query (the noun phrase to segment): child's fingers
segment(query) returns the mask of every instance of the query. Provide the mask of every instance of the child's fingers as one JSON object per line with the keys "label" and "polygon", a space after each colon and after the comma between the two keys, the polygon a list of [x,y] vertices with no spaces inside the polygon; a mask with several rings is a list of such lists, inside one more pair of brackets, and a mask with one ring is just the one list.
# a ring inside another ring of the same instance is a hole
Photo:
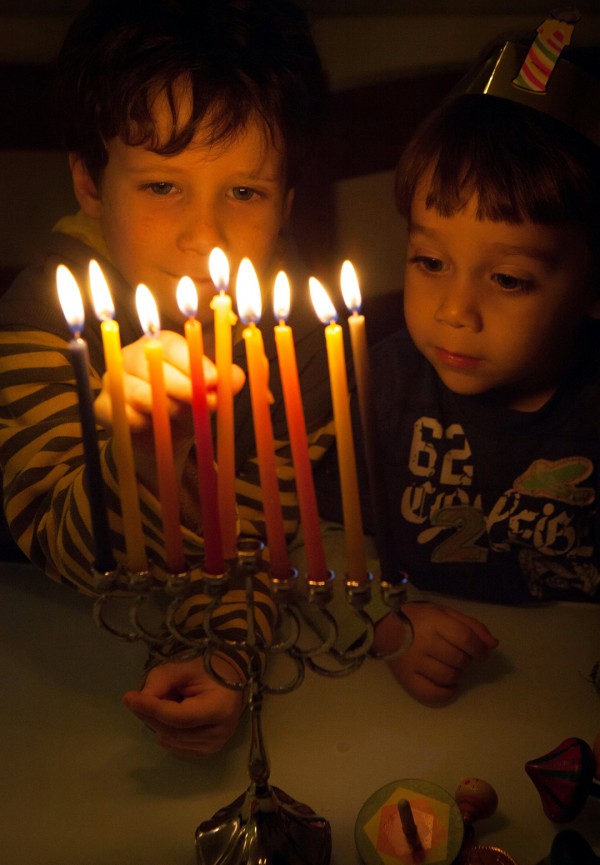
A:
{"label": "child's fingers", "polygon": [[467,629],[464,633],[465,641],[463,648],[475,657],[480,657],[486,655],[489,650],[495,648],[499,642],[497,638],[493,636],[485,624],[474,618],[466,615],[455,609],[450,608],[446,608],[447,615],[457,621]]}

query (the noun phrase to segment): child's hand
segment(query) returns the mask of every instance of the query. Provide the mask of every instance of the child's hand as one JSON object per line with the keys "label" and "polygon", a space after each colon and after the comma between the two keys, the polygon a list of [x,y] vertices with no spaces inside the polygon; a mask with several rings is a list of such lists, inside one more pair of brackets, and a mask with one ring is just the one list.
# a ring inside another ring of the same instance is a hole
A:
{"label": "child's hand", "polygon": [[[413,624],[414,638],[409,650],[389,663],[395,676],[409,694],[425,704],[436,705],[447,702],[456,694],[461,673],[473,660],[485,658],[491,649],[497,647],[498,641],[481,622],[450,608],[430,603],[408,603],[401,609]],[[392,652],[404,637],[404,625],[390,613],[377,624],[374,649],[379,652]]]}
{"label": "child's hand", "polygon": [[[163,372],[174,436],[178,433],[191,435],[193,429],[191,413],[189,409],[192,399],[192,385],[189,373],[189,357],[187,343],[183,335],[168,331],[160,331],[159,337],[163,350]],[[144,350],[147,340],[145,336],[123,348],[123,379],[128,419],[133,435],[145,432],[152,427],[152,393],[149,381],[148,366]],[[107,374],[103,376],[102,389],[95,402],[95,411],[98,422],[108,429],[112,429],[112,413]],[[217,374],[215,365],[205,356],[204,369],[209,409],[216,409]],[[238,392],[244,384],[245,376],[241,369],[234,365],[232,369],[232,382],[234,394]]]}
{"label": "child's hand", "polygon": [[[244,707],[243,693],[220,685],[206,672],[202,657],[190,661],[166,663],[151,669],[141,691],[130,691],[123,695],[123,702],[139,719],[156,732],[157,742],[178,756],[193,759],[209,755],[221,749],[234,732]],[[239,678],[228,661],[215,656],[213,662],[214,669],[226,679]]]}
{"label": "child's hand", "polygon": [[[147,340],[145,336],[123,348],[123,379],[127,416],[133,439],[133,448],[137,477],[151,490],[156,491],[156,471],[154,443],[152,429],[152,394],[144,348]],[[159,336],[163,349],[163,368],[170,420],[176,471],[180,474],[193,442],[193,421],[191,409],[192,393],[192,384],[189,372],[189,354],[186,340],[182,335],[168,331],[161,331]],[[95,401],[94,407],[97,421],[108,430],[112,430],[112,409],[107,373],[102,380],[102,389]],[[209,409],[216,409],[217,372],[215,365],[205,356],[204,369]],[[245,376],[241,368],[234,365],[232,369],[232,392],[237,393],[244,384]]]}

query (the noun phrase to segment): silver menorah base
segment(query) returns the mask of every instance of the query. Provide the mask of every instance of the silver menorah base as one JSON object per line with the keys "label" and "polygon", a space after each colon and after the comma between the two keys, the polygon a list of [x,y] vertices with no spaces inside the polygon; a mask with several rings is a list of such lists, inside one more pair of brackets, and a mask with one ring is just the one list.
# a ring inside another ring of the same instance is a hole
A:
{"label": "silver menorah base", "polygon": [[[345,582],[345,596],[361,623],[361,635],[348,650],[337,649],[338,629],[334,616],[329,612],[335,578],[331,571],[326,581],[314,582],[308,579],[305,592],[300,590],[295,570],[285,579],[271,579],[271,592],[279,615],[276,637],[268,651],[257,632],[254,609],[255,576],[261,565],[262,542],[249,537],[238,542],[238,555],[227,574],[212,576],[196,570],[173,576],[165,583],[155,578],[150,570],[141,574],[96,574],[97,596],[94,606],[94,618],[99,627],[127,641],[142,640],[160,657],[166,634],[187,652],[203,656],[206,669],[224,687],[246,691],[251,724],[251,741],[248,766],[249,786],[243,794],[196,827],[195,842],[198,865],[329,865],[332,845],[330,825],[326,819],[269,782],[270,770],[262,730],[262,704],[266,694],[286,694],[300,686],[307,668],[319,674],[332,677],[350,674],[369,656],[388,661],[405,651],[412,641],[412,626],[400,609],[406,597],[404,585],[381,584],[382,597],[389,610],[406,624],[404,643],[391,655],[378,655],[373,652],[374,624],[365,610],[371,597],[371,578],[358,584]],[[233,641],[222,638],[213,628],[213,618],[233,580],[244,585],[246,596],[246,632],[243,640]],[[210,600],[204,613],[203,634],[197,638],[182,632],[177,623],[179,610],[185,599],[201,590]],[[214,653],[230,654],[233,650],[248,659],[245,681],[227,681],[212,667]],[[283,683],[267,681],[264,657],[286,656],[292,672]],[[160,626],[149,627],[146,608],[158,592],[167,600]],[[126,625],[114,622],[114,599],[125,592],[128,597]],[[306,646],[306,610],[313,613]]]}
{"label": "silver menorah base", "polygon": [[203,821],[196,830],[196,852],[199,865],[240,865],[244,863],[280,865],[329,865],[331,854],[331,828],[327,820],[317,815],[310,807],[295,800],[277,787],[269,785],[263,788],[252,786],[233,803],[221,809],[209,820]]}

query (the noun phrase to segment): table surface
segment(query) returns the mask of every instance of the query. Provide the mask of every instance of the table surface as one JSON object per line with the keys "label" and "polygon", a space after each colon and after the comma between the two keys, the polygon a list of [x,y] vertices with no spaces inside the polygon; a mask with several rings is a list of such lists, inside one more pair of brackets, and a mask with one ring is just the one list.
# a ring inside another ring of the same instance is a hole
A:
{"label": "table surface", "polygon": [[[522,768],[526,761],[547,753],[567,737],[578,736],[591,744],[600,726],[600,694],[589,676],[600,657],[599,607],[581,604],[555,604],[526,609],[453,601],[454,606],[485,621],[500,640],[500,646],[488,661],[470,666],[459,698],[447,707],[426,708],[413,701],[396,683],[385,663],[369,659],[352,675],[331,681],[309,671],[301,688],[287,695],[267,697],[264,710],[264,729],[273,783],[329,820],[333,836],[333,865],[357,865],[359,858],[354,845],[354,823],[362,804],[379,788],[398,779],[424,778],[452,792],[463,778],[476,775],[494,784],[500,800],[496,815],[475,825],[479,843],[504,847],[520,865],[533,865],[546,855],[559,827],[545,818],[537,792]],[[155,745],[151,735],[120,703],[120,694],[138,684],[146,650],[141,645],[124,643],[94,627],[88,600],[51,582],[28,564],[0,564],[0,656],[3,693],[0,727],[4,766],[0,778],[2,806],[0,846],[3,865],[109,865],[193,865],[195,827],[246,789],[249,725],[246,717],[222,753],[198,762],[180,761]],[[600,800],[591,797],[572,824],[600,853]]]}

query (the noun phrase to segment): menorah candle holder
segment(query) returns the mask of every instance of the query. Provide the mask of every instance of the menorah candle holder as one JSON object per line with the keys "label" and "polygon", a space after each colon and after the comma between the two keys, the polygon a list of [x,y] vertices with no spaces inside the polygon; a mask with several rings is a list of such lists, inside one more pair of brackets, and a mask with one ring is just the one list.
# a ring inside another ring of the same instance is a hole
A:
{"label": "menorah candle holder", "polygon": [[[369,656],[388,661],[407,649],[412,640],[412,627],[401,608],[406,599],[405,585],[381,584],[381,596],[386,605],[406,626],[406,640],[392,655],[373,653],[374,624],[366,609],[371,596],[372,578],[360,583],[345,582],[345,597],[361,622],[362,634],[347,651],[337,648],[338,630],[336,620],[327,607],[333,596],[335,576],[332,571],[324,582],[308,580],[302,586],[294,569],[287,578],[270,579],[271,594],[277,609],[277,627],[273,645],[265,646],[256,627],[254,604],[255,575],[261,569],[263,544],[258,539],[248,538],[238,541],[237,556],[226,573],[215,575],[205,573],[199,565],[162,581],[151,568],[135,574],[120,570],[94,574],[96,590],[93,614],[99,628],[128,642],[143,641],[158,658],[173,660],[172,645],[182,649],[175,657],[203,656],[206,671],[223,686],[246,693],[250,717],[249,786],[233,803],[222,808],[196,828],[195,841],[197,865],[329,865],[331,854],[331,829],[327,820],[271,783],[270,770],[262,729],[262,708],[265,695],[283,695],[301,686],[307,667],[320,675],[332,677],[346,675],[357,669]],[[246,589],[246,628],[243,640],[232,641],[221,636],[213,626],[213,618],[233,581]],[[178,614],[187,598],[202,592],[209,600],[203,615],[203,632],[200,636],[187,634],[178,624]],[[225,680],[212,665],[215,654],[235,655],[248,659],[244,681]],[[285,655],[292,671],[284,681],[269,682],[266,672],[269,659]],[[306,605],[317,614],[320,624],[318,630],[307,629],[301,605]]]}

